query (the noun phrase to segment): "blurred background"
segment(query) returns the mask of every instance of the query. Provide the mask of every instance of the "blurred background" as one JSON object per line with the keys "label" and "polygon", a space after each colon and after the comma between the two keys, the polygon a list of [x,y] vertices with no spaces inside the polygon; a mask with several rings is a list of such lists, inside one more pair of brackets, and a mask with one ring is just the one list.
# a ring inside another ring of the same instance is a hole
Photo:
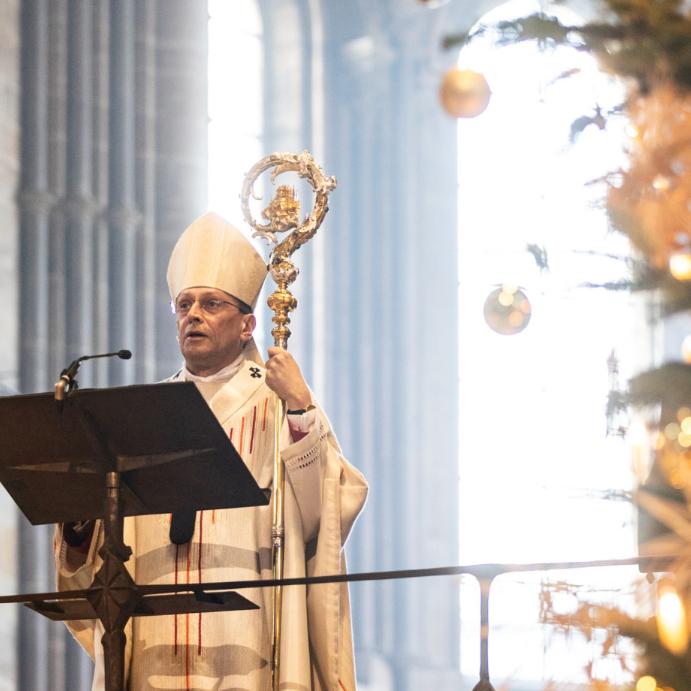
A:
{"label": "blurred background", "polygon": [[[274,151],[310,151],[325,171],[339,180],[322,230],[296,257],[302,273],[293,287],[299,302],[289,344],[329,416],[347,457],[364,472],[372,489],[346,550],[351,572],[493,562],[575,561],[636,556],[636,534],[630,494],[635,482],[628,424],[606,402],[631,376],[679,350],[688,325],[683,319],[650,322],[650,302],[635,294],[591,287],[622,279],[632,252],[626,239],[611,232],[601,200],[605,173],[623,164],[625,122],[599,126],[595,116],[574,145],[572,124],[595,103],[605,112],[622,100],[622,84],[584,52],[524,43],[499,49],[489,37],[444,47],[447,36],[549,8],[567,22],[584,21],[594,10],[585,2],[557,8],[536,0],[208,0],[0,0],[0,295],[4,303],[0,359],[1,395],[49,391],[64,366],[79,355],[130,348],[133,360],[85,362],[80,373],[81,387],[155,382],[181,366],[164,275],[170,251],[181,231],[206,209],[215,210],[249,233],[238,204],[243,176],[258,159]],[[355,584],[351,587],[359,688],[368,691],[471,690],[479,678],[479,586],[471,579],[442,578]],[[601,642],[567,632],[545,618],[546,574],[503,576],[496,581],[490,611],[490,670],[497,689],[583,688],[599,676],[615,686],[631,682],[630,647],[603,656]],[[82,691],[91,687],[91,665],[63,628],[17,606],[0,607],[0,691]],[[30,526],[3,490],[0,499],[0,592],[52,591],[51,528]],[[637,603],[636,568],[549,574],[549,580],[627,609]],[[270,315],[265,307],[258,313],[260,347],[270,343]],[[296,181],[308,211],[309,192]]]}

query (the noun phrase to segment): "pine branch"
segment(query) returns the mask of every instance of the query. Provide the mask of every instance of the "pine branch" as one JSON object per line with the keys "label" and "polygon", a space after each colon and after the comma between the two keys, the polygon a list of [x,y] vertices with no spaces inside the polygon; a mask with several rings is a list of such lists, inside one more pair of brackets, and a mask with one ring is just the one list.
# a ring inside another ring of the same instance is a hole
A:
{"label": "pine branch", "polygon": [[648,405],[662,403],[675,409],[687,404],[691,398],[691,365],[680,362],[670,362],[658,368],[644,372],[632,378],[629,382],[629,399],[632,403],[640,405]]}
{"label": "pine branch", "polygon": [[666,270],[656,268],[641,260],[630,260],[631,277],[601,283],[589,282],[580,283],[578,287],[602,289],[618,292],[625,291],[659,293],[661,315],[669,315],[691,310],[691,284],[682,282],[676,279]]}
{"label": "pine branch", "polygon": [[[672,79],[682,89],[691,89],[691,15],[680,0],[603,0],[603,20],[577,25],[563,24],[555,17],[539,13],[508,21],[502,21],[492,28],[497,45],[504,46],[525,41],[536,41],[544,47],[569,46],[594,55],[604,69],[616,75],[636,79],[641,93],[647,93],[653,84],[663,76]],[[474,31],[446,36],[442,43],[445,48],[459,48],[489,31],[488,27],[483,26]]]}

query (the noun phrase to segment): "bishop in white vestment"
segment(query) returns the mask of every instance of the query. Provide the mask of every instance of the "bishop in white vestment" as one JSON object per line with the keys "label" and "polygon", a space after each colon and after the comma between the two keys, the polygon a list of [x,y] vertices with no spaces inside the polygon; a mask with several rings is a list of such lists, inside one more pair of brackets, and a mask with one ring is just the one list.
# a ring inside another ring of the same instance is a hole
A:
{"label": "bishop in white vestment", "polygon": [[[205,214],[188,228],[175,246],[168,271],[168,281],[177,316],[178,336],[186,366],[171,380],[193,380],[260,487],[271,487],[273,467],[274,391],[286,401],[289,411],[282,435],[282,455],[286,471],[285,520],[285,578],[344,572],[343,545],[365,500],[367,489],[363,476],[344,459],[326,417],[316,405],[291,354],[272,347],[265,367],[259,359],[252,338],[254,306],[267,270],[259,256],[243,235],[215,214]],[[129,689],[134,691],[187,690],[263,691],[270,688],[272,589],[260,588],[241,591],[259,610],[133,618],[127,625],[126,672]],[[271,578],[271,506],[198,512],[191,540],[179,546],[170,542],[171,515],[142,516],[125,519],[124,541],[134,552],[126,566],[138,584],[183,583]],[[345,583],[284,587],[280,688],[286,691],[353,691],[355,686],[348,593]],[[68,546],[65,526],[57,528],[55,546],[58,588],[87,588],[100,564],[101,525],[97,522],[84,545]],[[70,622],[72,632],[96,663],[93,690],[105,687],[100,623],[93,621]]]}

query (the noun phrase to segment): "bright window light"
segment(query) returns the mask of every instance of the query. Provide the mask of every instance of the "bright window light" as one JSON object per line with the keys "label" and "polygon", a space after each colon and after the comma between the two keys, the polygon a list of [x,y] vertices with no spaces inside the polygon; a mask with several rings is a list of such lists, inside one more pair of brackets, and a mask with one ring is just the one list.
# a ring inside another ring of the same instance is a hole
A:
{"label": "bright window light", "polygon": [[[262,142],[263,130],[263,91],[262,24],[257,0],[209,0],[209,105],[208,150],[209,209],[218,213],[246,234],[261,254],[266,256],[266,247],[250,237],[251,232],[241,212],[240,195],[245,174],[264,155]],[[255,338],[261,353],[265,342],[263,301],[261,296],[256,310],[257,322]],[[261,187],[257,183],[256,191],[261,194]]]}
{"label": "bright window light", "polygon": [[[606,112],[622,99],[622,88],[600,72],[590,56],[565,48],[542,51],[533,43],[498,48],[485,36],[461,50],[458,67],[484,73],[492,91],[491,103],[480,117],[459,121],[459,260],[460,430],[460,551],[462,563],[572,561],[621,558],[636,555],[632,505],[617,499],[633,486],[630,454],[617,429],[609,429],[604,410],[614,375],[608,371],[608,356],[617,353],[621,385],[648,354],[641,350],[639,307],[628,291],[613,292],[580,285],[624,278],[629,250],[625,238],[609,232],[602,204],[604,185],[588,184],[623,162],[624,123],[611,119],[604,130],[592,124],[570,145],[570,126],[579,116],[592,115],[596,103]],[[496,689],[505,680],[543,689],[545,682],[585,683],[584,667],[596,651],[591,647],[552,640],[538,621],[540,580],[573,578],[600,600],[609,583],[628,602],[634,569],[619,568],[585,573],[499,578],[495,584],[491,611],[490,668]],[[530,301],[533,313],[526,329],[515,335],[500,335],[489,329],[483,318],[483,304],[491,291],[507,282],[523,289]],[[462,589],[462,672],[477,677],[476,593]],[[504,5],[481,19],[485,25],[545,9],[522,0]],[[546,249],[549,270],[541,270],[528,244]],[[626,680],[616,669],[603,666],[597,671],[617,684]],[[564,18],[565,9],[547,11]],[[577,69],[568,79],[559,76]]]}
{"label": "bright window light", "polygon": [[240,210],[239,196],[244,175],[262,155],[262,25],[256,0],[209,0],[209,206],[241,229],[246,226]]}

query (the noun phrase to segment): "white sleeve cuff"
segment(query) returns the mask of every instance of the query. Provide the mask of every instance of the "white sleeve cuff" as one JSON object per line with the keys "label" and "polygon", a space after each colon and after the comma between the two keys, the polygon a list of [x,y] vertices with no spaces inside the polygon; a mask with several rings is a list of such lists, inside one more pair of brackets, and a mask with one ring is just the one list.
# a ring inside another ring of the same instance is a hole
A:
{"label": "white sleeve cuff", "polygon": [[313,430],[317,417],[317,413],[316,409],[312,409],[302,414],[287,414],[287,418],[291,429],[300,433],[307,434]]}

